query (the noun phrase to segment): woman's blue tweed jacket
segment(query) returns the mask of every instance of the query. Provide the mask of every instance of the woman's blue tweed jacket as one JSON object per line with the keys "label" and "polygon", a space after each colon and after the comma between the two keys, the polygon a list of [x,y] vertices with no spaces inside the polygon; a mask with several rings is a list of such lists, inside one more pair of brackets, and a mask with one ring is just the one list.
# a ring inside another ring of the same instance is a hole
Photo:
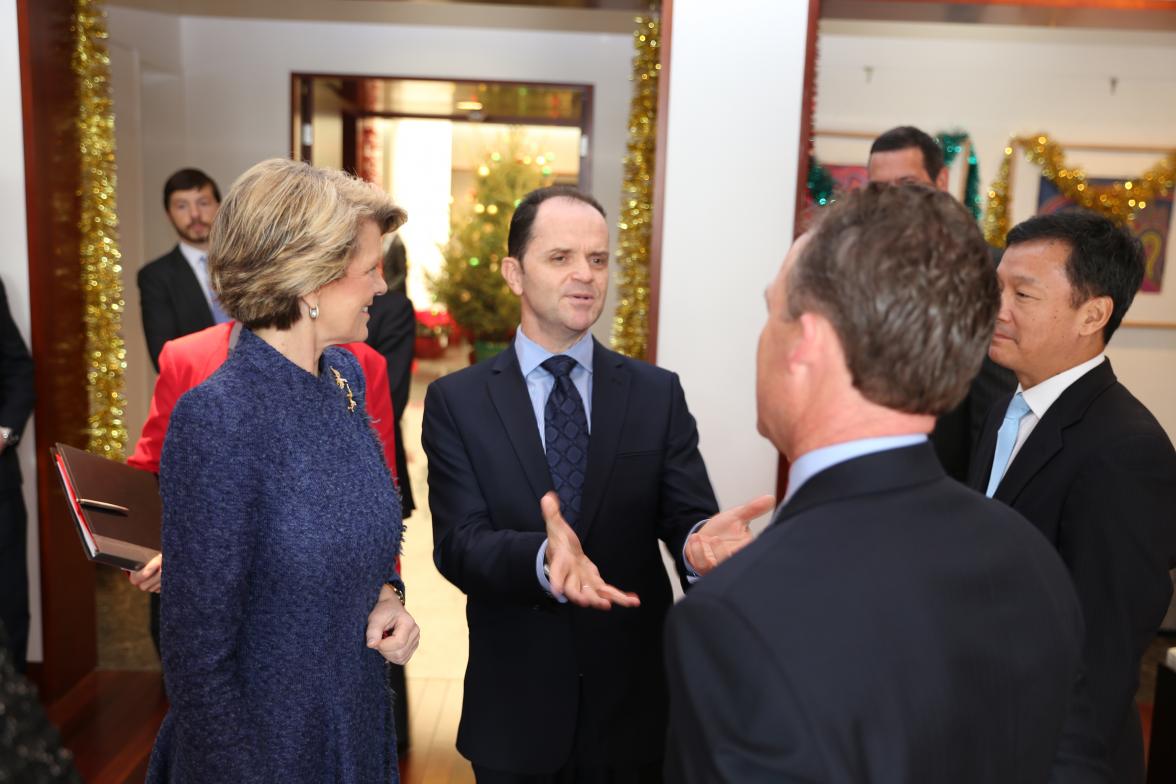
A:
{"label": "woman's blue tweed jacket", "polygon": [[[223,782],[344,783],[397,782],[394,730],[382,656],[365,646],[366,619],[385,581],[392,578],[401,535],[400,504],[363,405],[363,378],[355,357],[341,348],[326,349],[317,378],[301,369],[246,329],[236,347],[215,375],[183,396],[172,415],[159,470],[164,512],[163,534],[162,641],[164,675],[172,709],[159,730],[147,782]],[[341,389],[331,367],[346,380]],[[356,402],[349,411],[348,387]]]}

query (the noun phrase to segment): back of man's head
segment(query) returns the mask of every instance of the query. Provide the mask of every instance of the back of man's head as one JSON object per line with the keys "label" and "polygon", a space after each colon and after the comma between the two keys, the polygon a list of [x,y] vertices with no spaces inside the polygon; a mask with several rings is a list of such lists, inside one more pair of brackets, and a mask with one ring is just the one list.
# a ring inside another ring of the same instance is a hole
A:
{"label": "back of man's head", "polygon": [[1141,242],[1126,229],[1115,225],[1110,219],[1082,210],[1067,210],[1061,212],[1033,217],[1015,226],[1007,236],[1007,247],[1039,240],[1063,241],[1071,249],[1065,268],[1072,290],[1072,306],[1076,307],[1094,297],[1110,297],[1114,307],[1101,335],[1106,344],[1120,324],[1143,280],[1145,269],[1145,257]]}
{"label": "back of man's head", "polygon": [[935,183],[945,165],[943,150],[934,138],[918,128],[911,126],[899,126],[886,131],[875,139],[870,150],[871,157],[876,153],[893,152],[910,149],[918,149],[922,155],[923,167],[930,183]]}
{"label": "back of man's head", "polygon": [[221,202],[221,195],[218,187],[214,180],[201,170],[193,168],[184,168],[171,175],[165,183],[163,194],[163,203],[165,210],[170,208],[170,197],[175,191],[200,190],[206,186],[210,186],[217,203]]}
{"label": "back of man's head", "polygon": [[824,315],[837,334],[855,387],[869,401],[904,413],[937,415],[959,404],[977,372],[990,342],[999,305],[999,289],[986,244],[972,216],[951,195],[925,186],[870,184],[829,207],[788,274],[788,313],[793,319],[808,311]]}

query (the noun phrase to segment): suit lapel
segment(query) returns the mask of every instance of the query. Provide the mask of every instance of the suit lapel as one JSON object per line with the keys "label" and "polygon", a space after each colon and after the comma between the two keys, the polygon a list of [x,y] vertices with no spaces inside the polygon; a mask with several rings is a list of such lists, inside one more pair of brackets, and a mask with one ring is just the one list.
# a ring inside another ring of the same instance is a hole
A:
{"label": "suit lapel", "polygon": [[174,282],[177,288],[176,295],[176,303],[186,304],[193,309],[191,314],[194,318],[205,322],[204,326],[212,326],[214,322],[209,304],[196,274],[177,244],[173,251]]}
{"label": "suit lapel", "polygon": [[1011,505],[1032,478],[1044,468],[1063,447],[1062,431],[1082,418],[1092,401],[1117,381],[1108,359],[1104,361],[1081,377],[1067,388],[1049,408],[1016,455],[994,493],[994,498]]}
{"label": "suit lapel", "polygon": [[515,453],[537,499],[554,488],[538,431],[534,413],[513,344],[491,360],[491,371],[487,384],[490,398],[497,411]]}
{"label": "suit lapel", "polygon": [[812,508],[854,496],[891,491],[898,488],[945,478],[946,474],[929,442],[869,454],[834,465],[810,478],[776,514],[772,524],[784,524],[790,519]]}
{"label": "suit lapel", "polygon": [[591,431],[581,519],[576,531],[583,542],[599,510],[616,456],[627,408],[631,375],[623,366],[623,356],[604,348],[593,338],[593,378]]}
{"label": "suit lapel", "polygon": [[994,457],[999,427],[1013,395],[1009,394],[997,400],[991,408],[983,426],[978,445],[971,457],[969,468],[968,485],[972,488],[985,493]]}

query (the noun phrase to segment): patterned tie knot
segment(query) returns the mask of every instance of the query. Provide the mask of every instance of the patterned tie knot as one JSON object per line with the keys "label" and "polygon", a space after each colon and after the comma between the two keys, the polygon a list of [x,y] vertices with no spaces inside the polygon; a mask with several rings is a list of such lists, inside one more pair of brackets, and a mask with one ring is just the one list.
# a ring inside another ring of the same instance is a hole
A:
{"label": "patterned tie knot", "polygon": [[1025,415],[1029,413],[1030,409],[1022,394],[1019,391],[1011,400],[1005,415],[1005,419],[1010,419],[1019,422]]}
{"label": "patterned tie knot", "polygon": [[575,359],[566,355],[553,355],[540,364],[541,366],[556,378],[568,377],[571,371],[577,364]]}

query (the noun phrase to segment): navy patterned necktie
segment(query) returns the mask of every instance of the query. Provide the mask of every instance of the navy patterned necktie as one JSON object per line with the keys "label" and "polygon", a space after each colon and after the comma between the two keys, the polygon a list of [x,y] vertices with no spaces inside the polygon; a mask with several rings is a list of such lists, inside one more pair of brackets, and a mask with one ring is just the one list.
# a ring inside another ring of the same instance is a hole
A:
{"label": "navy patterned necktie", "polygon": [[583,401],[569,374],[577,362],[567,355],[555,355],[544,361],[541,366],[553,375],[555,383],[546,403],[544,416],[546,457],[554,487],[559,496],[562,516],[574,529],[579,521],[586,470],[589,434]]}

